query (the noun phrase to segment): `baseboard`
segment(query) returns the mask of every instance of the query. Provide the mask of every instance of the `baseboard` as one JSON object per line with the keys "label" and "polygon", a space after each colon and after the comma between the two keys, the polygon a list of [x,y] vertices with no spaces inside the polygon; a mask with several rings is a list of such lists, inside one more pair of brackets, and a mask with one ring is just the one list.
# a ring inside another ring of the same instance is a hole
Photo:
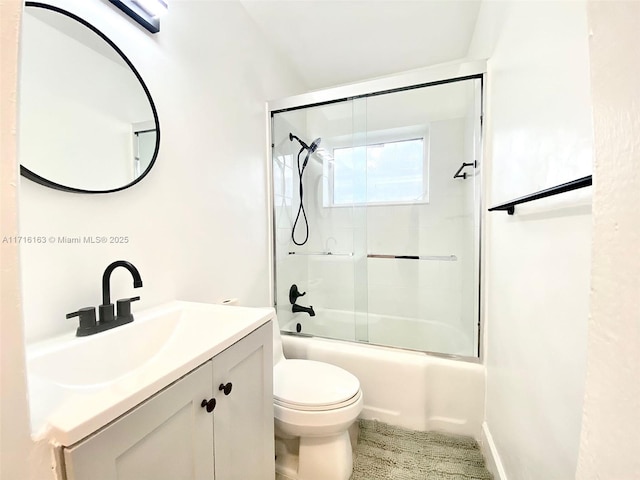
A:
{"label": "baseboard", "polygon": [[494,476],[494,480],[508,480],[505,472],[498,452],[487,423],[483,422],[482,426],[481,441],[481,448],[486,461],[486,466],[490,473]]}

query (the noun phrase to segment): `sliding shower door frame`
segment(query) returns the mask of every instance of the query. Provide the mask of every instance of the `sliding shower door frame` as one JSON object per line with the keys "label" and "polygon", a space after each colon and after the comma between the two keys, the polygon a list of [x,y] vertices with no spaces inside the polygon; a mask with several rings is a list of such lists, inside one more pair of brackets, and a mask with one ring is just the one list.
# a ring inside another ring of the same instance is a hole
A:
{"label": "sliding shower door frame", "polygon": [[[483,138],[486,100],[485,96],[486,74],[486,61],[481,60],[461,63],[441,65],[347,85],[325,89],[267,102],[265,107],[267,176],[267,214],[269,218],[268,248],[271,258],[269,262],[269,286],[270,304],[277,308],[276,247],[276,215],[274,198],[273,171],[273,145],[272,141],[274,114],[380,95],[468,80],[480,80],[480,142],[482,146],[477,154],[477,163],[480,167],[478,183],[480,190],[478,210],[479,219],[479,236],[477,245],[479,257],[478,265],[477,326],[477,348],[478,356],[466,356],[426,351],[418,351],[424,354],[474,363],[483,363],[484,322],[483,299],[484,270],[482,266],[485,257],[483,248],[484,222],[483,202],[484,180],[482,164],[484,148]],[[371,344],[371,346],[382,348],[397,348],[390,346]],[[333,341],[348,341],[335,339]]]}

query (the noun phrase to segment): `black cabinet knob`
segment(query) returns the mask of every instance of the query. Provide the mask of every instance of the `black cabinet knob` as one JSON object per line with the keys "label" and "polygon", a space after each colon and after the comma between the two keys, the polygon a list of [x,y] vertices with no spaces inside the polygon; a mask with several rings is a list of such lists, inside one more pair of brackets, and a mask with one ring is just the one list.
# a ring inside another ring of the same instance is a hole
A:
{"label": "black cabinet knob", "polygon": [[220,384],[219,389],[221,391],[223,391],[225,396],[230,394],[232,389],[232,384],[233,383],[229,382],[225,385],[226,384]]}
{"label": "black cabinet knob", "polygon": [[207,413],[211,413],[214,409],[216,405],[216,401],[215,398],[213,398],[207,401],[206,399],[202,400],[201,405],[201,407],[206,408]]}

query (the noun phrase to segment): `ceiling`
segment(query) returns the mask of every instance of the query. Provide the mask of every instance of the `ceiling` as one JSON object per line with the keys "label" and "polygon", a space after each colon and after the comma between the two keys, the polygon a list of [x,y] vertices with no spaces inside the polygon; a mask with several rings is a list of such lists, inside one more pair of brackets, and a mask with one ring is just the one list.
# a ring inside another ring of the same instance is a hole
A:
{"label": "ceiling", "polygon": [[368,0],[364,1],[336,0],[293,0],[283,1],[261,0],[240,0],[243,6],[272,44],[287,57],[311,90],[363,80],[449,61],[465,57],[473,34],[481,0]]}

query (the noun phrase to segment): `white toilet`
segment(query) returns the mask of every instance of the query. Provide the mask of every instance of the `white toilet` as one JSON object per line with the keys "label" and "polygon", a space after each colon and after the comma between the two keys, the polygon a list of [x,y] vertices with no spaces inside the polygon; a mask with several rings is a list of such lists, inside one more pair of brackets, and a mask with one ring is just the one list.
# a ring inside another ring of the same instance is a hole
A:
{"label": "white toilet", "polygon": [[352,448],[348,430],[363,409],[363,397],[358,379],[346,370],[330,364],[310,360],[286,359],[283,353],[279,327],[276,319],[274,323],[274,409],[276,452],[276,473],[295,480],[348,480],[352,472]]}

